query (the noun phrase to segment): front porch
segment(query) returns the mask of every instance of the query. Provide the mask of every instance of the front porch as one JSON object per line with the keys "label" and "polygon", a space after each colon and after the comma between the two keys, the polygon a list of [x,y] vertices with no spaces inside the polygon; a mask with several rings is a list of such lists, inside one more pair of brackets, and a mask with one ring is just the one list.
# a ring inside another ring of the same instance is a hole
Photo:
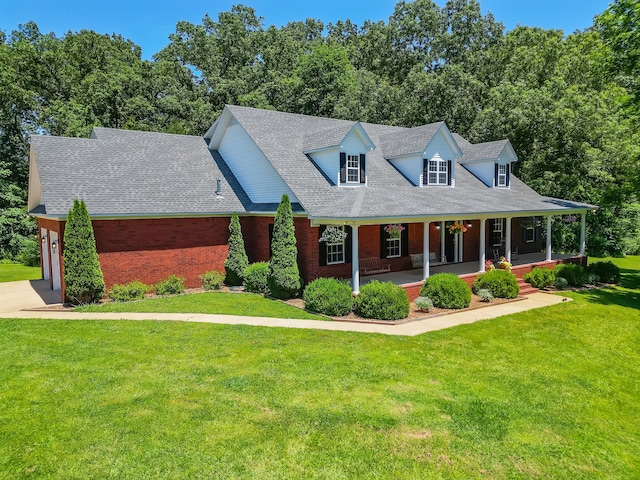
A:
{"label": "front porch", "polygon": [[[512,272],[517,278],[521,278],[536,266],[553,269],[558,263],[575,263],[585,265],[587,257],[558,254],[552,254],[551,260],[546,260],[546,252],[520,254],[517,259],[512,259]],[[366,276],[360,278],[360,286],[375,280],[394,283],[403,287],[408,294],[411,301],[419,295],[419,291],[423,281],[423,267],[414,269]],[[430,275],[441,273],[452,273],[464,279],[470,286],[482,272],[478,270],[478,261],[469,261],[471,262],[450,263],[432,266],[430,268]]]}

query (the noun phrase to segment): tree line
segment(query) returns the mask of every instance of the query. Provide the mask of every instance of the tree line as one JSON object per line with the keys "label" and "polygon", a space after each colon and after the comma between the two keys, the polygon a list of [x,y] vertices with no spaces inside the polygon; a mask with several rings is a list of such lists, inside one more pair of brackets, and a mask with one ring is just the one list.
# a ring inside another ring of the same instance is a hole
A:
{"label": "tree line", "polygon": [[[150,60],[142,60],[140,47],[119,35],[103,35],[87,30],[63,34],[42,33],[32,21],[0,35],[0,258],[15,258],[35,234],[33,221],[26,216],[29,138],[35,134],[87,137],[92,127],[97,126],[202,135],[227,103],[284,111],[408,127],[444,120],[450,128],[475,143],[509,137],[519,157],[513,172],[541,194],[600,205],[600,209],[588,216],[588,251],[591,255],[640,253],[640,118],[640,5],[638,0],[616,0],[585,30],[566,35],[561,31],[519,26],[509,31],[489,13],[483,16],[477,0],[450,0],[441,8],[431,0],[397,2],[389,21],[366,21],[360,26],[348,20],[327,24],[315,19],[291,22],[281,27],[266,26],[253,8],[238,4],[214,19],[206,15],[199,24],[179,21],[166,46]],[[576,251],[579,225],[570,225],[555,232],[557,249]]]}

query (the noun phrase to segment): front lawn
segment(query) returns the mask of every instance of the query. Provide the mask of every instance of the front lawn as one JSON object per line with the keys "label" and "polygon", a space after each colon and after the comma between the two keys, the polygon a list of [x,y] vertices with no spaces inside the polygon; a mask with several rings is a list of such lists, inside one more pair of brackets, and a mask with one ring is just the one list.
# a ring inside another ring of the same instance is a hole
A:
{"label": "front lawn", "polygon": [[279,301],[266,298],[261,295],[245,293],[205,292],[206,293],[189,294],[155,298],[149,298],[135,302],[110,302],[99,305],[89,305],[76,308],[76,311],[95,312],[104,312],[185,313],[220,314],[265,317],[327,320],[326,317],[319,316],[291,306]]}
{"label": "front lawn", "polygon": [[0,263],[0,283],[27,280],[35,280],[41,278],[41,271],[40,267],[31,267],[20,264],[16,264]]}
{"label": "front lawn", "polygon": [[414,478],[638,478],[640,463],[640,257],[634,257],[624,269],[623,287],[569,293],[575,301],[409,338],[356,333],[171,322],[0,320],[0,478],[285,478],[289,479]]}

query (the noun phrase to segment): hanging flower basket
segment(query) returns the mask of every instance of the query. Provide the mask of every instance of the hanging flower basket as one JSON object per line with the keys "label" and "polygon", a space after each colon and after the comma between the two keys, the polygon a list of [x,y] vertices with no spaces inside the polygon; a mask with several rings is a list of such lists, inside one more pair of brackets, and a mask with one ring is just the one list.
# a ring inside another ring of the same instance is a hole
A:
{"label": "hanging flower basket", "polygon": [[536,217],[528,217],[523,220],[522,225],[523,227],[528,228],[533,228],[538,227],[542,224],[541,223],[540,219]]}
{"label": "hanging flower basket", "polygon": [[342,228],[334,226],[328,226],[325,230],[319,240],[319,242],[324,242],[328,244],[332,244],[341,243],[347,238],[347,234]]}
{"label": "hanging flower basket", "polygon": [[449,233],[454,234],[459,233],[463,233],[467,231],[467,227],[464,224],[456,222],[449,226]]}
{"label": "hanging flower basket", "polygon": [[567,215],[562,218],[562,222],[566,224],[569,224],[577,222],[578,218],[574,215]]}
{"label": "hanging flower basket", "polygon": [[401,232],[406,228],[400,224],[389,224],[384,227],[385,232],[389,235],[390,238],[395,239],[400,238]]}

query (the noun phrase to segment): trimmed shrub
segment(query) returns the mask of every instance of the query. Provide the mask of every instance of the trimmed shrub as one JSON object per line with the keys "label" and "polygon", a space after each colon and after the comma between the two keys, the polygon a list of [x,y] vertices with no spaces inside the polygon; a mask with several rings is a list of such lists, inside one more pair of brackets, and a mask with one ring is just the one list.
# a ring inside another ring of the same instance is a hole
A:
{"label": "trimmed shrub", "polygon": [[108,291],[107,295],[110,300],[114,302],[125,302],[143,299],[146,293],[152,290],[153,287],[136,280],[126,284],[116,284]]}
{"label": "trimmed shrub", "polygon": [[224,263],[226,275],[226,284],[234,286],[238,286],[243,284],[244,269],[248,266],[248,258],[246,253],[238,215],[233,212],[229,226],[228,253]]}
{"label": "trimmed shrub", "polygon": [[203,274],[199,275],[200,280],[202,281],[202,285],[205,290],[220,290],[225,280],[225,275],[218,271],[208,271]]}
{"label": "trimmed shrub", "polygon": [[523,277],[524,281],[530,284],[535,288],[543,288],[548,287],[552,285],[555,279],[555,275],[553,271],[549,269],[540,267],[534,267],[530,272],[526,273]]}
{"label": "trimmed shrub", "polygon": [[487,289],[483,288],[484,289],[479,289],[476,294],[483,302],[491,302],[494,298],[494,297],[491,291]]}
{"label": "trimmed shrub", "polygon": [[516,277],[507,270],[494,270],[480,274],[473,284],[473,291],[477,293],[480,289],[486,289],[490,291],[495,298],[516,298],[519,293],[519,286]]}
{"label": "trimmed shrub", "polygon": [[64,266],[65,295],[68,301],[77,304],[95,303],[101,300],[105,292],[105,284],[98,257],[92,225],[85,203],[76,199],[72,208],[68,213],[64,236],[64,250],[63,254]]}
{"label": "trimmed shrub", "polygon": [[410,305],[407,293],[403,288],[390,282],[380,282],[375,280],[361,287],[360,292],[356,300],[356,313],[362,317],[386,320],[395,320],[405,318],[409,315],[409,309]]}
{"label": "trimmed shrub", "polygon": [[615,284],[619,283],[621,274],[620,272],[620,268],[611,261],[599,261],[589,265],[587,268],[587,272],[597,275],[602,282],[607,283]]}
{"label": "trimmed shrub", "polygon": [[182,293],[185,289],[184,284],[184,277],[179,277],[174,275],[170,275],[167,279],[159,282],[155,285],[156,294],[161,295],[169,295]]}
{"label": "trimmed shrub", "polygon": [[352,311],[354,304],[353,294],[349,285],[339,280],[332,278],[318,278],[307,285],[303,294],[306,309],[323,314],[331,316],[341,316],[346,315]]}
{"label": "trimmed shrub", "polygon": [[243,273],[245,281],[244,282],[246,291],[254,293],[268,294],[269,290],[267,282],[268,270],[268,262],[257,262],[247,266]]}
{"label": "trimmed shrub", "polygon": [[599,283],[600,282],[600,278],[597,274],[593,273],[588,273],[587,278],[587,283],[591,285],[595,285]]}
{"label": "trimmed shrub", "polygon": [[21,263],[26,266],[40,266],[40,246],[39,242],[31,238],[26,238],[21,245],[21,249],[16,259]]}
{"label": "trimmed shrub", "polygon": [[431,299],[429,297],[419,296],[414,301],[414,303],[419,310],[421,311],[428,312],[432,307],[433,309],[433,303]]}
{"label": "trimmed shrub", "polygon": [[554,269],[554,273],[557,277],[561,277],[566,279],[569,285],[577,287],[582,287],[586,283],[588,279],[586,270],[582,266],[574,264],[558,264]]}
{"label": "trimmed shrub", "polygon": [[420,291],[420,296],[426,296],[431,299],[435,307],[449,309],[460,309],[469,307],[471,299],[471,290],[467,284],[456,275],[449,273],[440,273],[427,278],[424,282]]}
{"label": "trimmed shrub", "polygon": [[554,287],[558,289],[562,289],[567,288],[568,284],[568,281],[563,277],[556,277],[554,281]]}
{"label": "trimmed shrub", "polygon": [[271,295],[280,299],[287,299],[299,296],[302,284],[297,263],[297,250],[291,205],[288,196],[284,194],[278,207],[274,221],[272,244],[272,253],[268,268],[268,284]]}

